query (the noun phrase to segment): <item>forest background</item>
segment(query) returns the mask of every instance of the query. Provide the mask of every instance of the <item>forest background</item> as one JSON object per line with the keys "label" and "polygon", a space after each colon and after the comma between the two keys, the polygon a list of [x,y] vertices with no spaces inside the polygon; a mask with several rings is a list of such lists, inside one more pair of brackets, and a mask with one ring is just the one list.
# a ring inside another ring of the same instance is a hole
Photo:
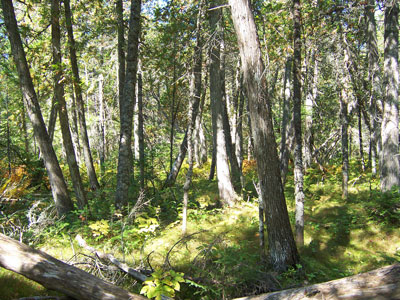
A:
{"label": "forest background", "polygon": [[[256,26],[248,41],[240,36],[240,28],[250,28],[233,12],[245,12],[235,6],[247,1],[139,1],[18,1],[13,3],[18,27],[9,25],[10,1],[3,0],[0,18],[0,129],[1,197],[0,216],[2,233],[50,253],[63,260],[72,259],[94,274],[151,298],[163,294],[182,299],[225,299],[342,277],[400,261],[400,242],[398,96],[398,1],[252,1],[248,16]],[[90,256],[78,253],[77,233],[92,245],[111,253],[152,277],[143,286]],[[48,293],[44,289],[3,269],[0,276],[6,299]],[[23,63],[12,41],[17,31],[20,36],[30,73],[23,73]],[[250,55],[251,60],[261,64],[246,65],[246,47],[261,50]],[[275,241],[289,243],[276,250]]]}

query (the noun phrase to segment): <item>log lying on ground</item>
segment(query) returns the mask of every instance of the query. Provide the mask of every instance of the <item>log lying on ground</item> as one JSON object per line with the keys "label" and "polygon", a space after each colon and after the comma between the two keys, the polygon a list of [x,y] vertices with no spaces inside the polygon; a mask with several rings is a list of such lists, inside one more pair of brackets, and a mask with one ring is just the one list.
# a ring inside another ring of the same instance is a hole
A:
{"label": "log lying on ground", "polygon": [[264,294],[256,296],[252,296],[234,299],[235,300],[283,300],[288,299],[292,300],[311,299],[324,299],[329,300],[338,299],[342,300],[353,299],[374,299],[378,300],[385,299],[400,299],[400,264],[396,264],[368,272],[340,279],[304,287]]}
{"label": "log lying on ground", "polygon": [[46,288],[60,292],[77,300],[143,300],[147,298],[129,292],[90,274],[82,270],[67,264],[39,250],[35,250],[0,233],[0,266],[24,276],[43,285]]}
{"label": "log lying on ground", "polygon": [[[99,251],[92,247],[88,245],[84,239],[78,234],[75,238],[80,246],[93,253],[103,260],[107,260],[111,263],[115,265],[121,270],[128,274],[137,280],[141,282],[145,282],[148,278],[147,276],[134,269],[130,267],[126,264],[121,262],[112,255],[113,254],[105,253]],[[173,299],[162,294],[162,300],[171,300]]]}

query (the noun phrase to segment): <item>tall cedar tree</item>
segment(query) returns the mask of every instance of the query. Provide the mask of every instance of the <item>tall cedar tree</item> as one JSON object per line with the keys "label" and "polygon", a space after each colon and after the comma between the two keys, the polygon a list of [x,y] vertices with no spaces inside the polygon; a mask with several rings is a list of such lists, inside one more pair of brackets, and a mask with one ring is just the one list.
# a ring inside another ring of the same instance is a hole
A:
{"label": "tall cedar tree", "polygon": [[20,86],[27,111],[34,130],[34,135],[38,142],[40,151],[48,174],[54,200],[58,215],[60,216],[64,215],[73,209],[73,205],[68,193],[67,187],[49,136],[43,119],[35,90],[33,84],[29,69],[18,28],[13,5],[11,0],[1,0],[4,20],[10,41],[12,54],[15,62],[19,78]]}
{"label": "tall cedar tree", "polygon": [[130,20],[128,38],[128,50],[126,59],[127,61],[124,87],[123,88],[123,96],[120,103],[120,126],[119,149],[116,193],[115,200],[116,207],[119,208],[127,204],[129,196],[128,193],[132,177],[131,179],[133,164],[133,156],[131,146],[132,136],[133,114],[136,92],[135,88],[137,76],[139,46],[140,26],[141,0],[132,0],[131,3]]}
{"label": "tall cedar tree", "polygon": [[[221,8],[209,10],[210,29],[213,36],[213,40],[210,51],[210,92],[212,116],[214,143],[216,154],[216,166],[219,196],[222,204],[231,206],[237,201],[238,197],[234,189],[231,178],[231,172],[229,166],[228,145],[226,136],[228,130],[224,124],[224,117],[223,86],[224,82],[221,79],[221,63],[220,54],[222,34],[220,21],[221,17]],[[212,8],[219,5],[219,1],[211,1],[210,6]]]}
{"label": "tall cedar tree", "polygon": [[252,134],[254,141],[254,153],[256,157],[261,196],[264,202],[266,214],[266,222],[268,233],[269,257],[271,263],[276,270],[283,270],[298,263],[299,257],[290,224],[280,173],[279,162],[273,128],[270,99],[267,94],[267,87],[264,64],[262,60],[261,48],[253,15],[247,0],[229,0],[232,12],[232,17],[238,41],[244,77],[244,83],[249,105],[249,110],[252,126]]}
{"label": "tall cedar tree", "polygon": [[384,109],[381,133],[382,137],[381,172],[381,190],[385,192],[396,186],[400,187],[399,145],[399,128],[398,92],[399,82],[398,55],[399,27],[398,19],[399,11],[399,5],[397,0],[387,0],[385,4],[384,35],[384,72],[385,76],[384,81],[385,88]]}

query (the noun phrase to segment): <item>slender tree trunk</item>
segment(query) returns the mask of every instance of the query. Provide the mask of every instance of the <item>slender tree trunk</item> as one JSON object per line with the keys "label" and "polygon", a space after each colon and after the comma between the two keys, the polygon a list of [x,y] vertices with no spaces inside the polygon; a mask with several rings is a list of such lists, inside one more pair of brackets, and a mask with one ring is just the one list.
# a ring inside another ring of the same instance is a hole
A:
{"label": "slender tree trunk", "polygon": [[399,49],[398,45],[399,41],[399,5],[397,0],[387,0],[385,4],[385,17],[384,22],[385,26],[384,37],[385,41],[384,52],[384,81],[385,91],[384,108],[382,126],[382,143],[381,166],[381,189],[383,192],[391,190],[392,187],[400,187],[399,145],[399,115],[398,102],[399,74],[398,55]]}
{"label": "slender tree trunk", "polygon": [[59,103],[58,103],[56,98],[53,94],[51,106],[49,119],[48,122],[48,133],[51,141],[53,141],[55,128],[56,125],[57,115],[59,111]]}
{"label": "slender tree trunk", "polygon": [[145,162],[144,141],[144,130],[143,107],[143,90],[142,85],[143,87],[142,78],[142,73],[140,70],[138,73],[138,131],[139,153],[139,159],[140,181],[140,186],[143,191],[145,187]]}
{"label": "slender tree trunk", "polygon": [[89,142],[86,125],[84,103],[83,99],[77,59],[75,42],[73,33],[72,22],[72,13],[70,7],[70,0],[64,0],[66,24],[68,35],[69,52],[70,56],[71,65],[73,76],[73,80],[76,103],[78,108],[78,112],[80,131],[81,134],[84,157],[90,184],[92,190],[96,190],[100,188],[97,178],[93,163]]}
{"label": "slender tree trunk", "polygon": [[372,121],[371,132],[371,159],[372,175],[375,176],[377,172],[376,166],[376,162],[379,156],[380,142],[381,144],[380,133],[381,123],[377,103],[382,95],[380,84],[380,78],[379,55],[376,27],[375,12],[375,0],[369,0],[367,7],[366,5],[367,27],[368,49],[368,77],[371,87],[369,91],[369,109]]}
{"label": "slender tree trunk", "polygon": [[123,94],[123,100],[120,104],[120,126],[119,149],[116,193],[115,200],[116,207],[119,208],[127,204],[129,196],[129,189],[131,182],[133,159],[131,146],[132,134],[133,111],[135,102],[135,89],[137,73],[139,44],[140,26],[141,0],[131,0],[131,7],[130,20],[128,40],[127,66]]}
{"label": "slender tree trunk", "polygon": [[73,185],[79,208],[82,209],[87,205],[87,201],[80,174],[78,165],[76,160],[75,151],[70,130],[66,101],[65,102],[63,79],[61,49],[61,36],[59,20],[60,12],[60,6],[61,4],[59,0],[52,0],[51,7],[52,48],[54,72],[54,94],[55,102],[58,103],[59,111],[59,117],[63,140],[63,144],[65,150],[71,178]]}
{"label": "slender tree trunk", "polygon": [[[203,119],[203,113],[206,93],[202,93],[199,109],[199,112],[196,118],[195,128],[194,135],[194,158],[197,164],[200,166],[206,162],[207,160],[207,143],[206,138],[204,132],[202,121]],[[205,80],[205,84],[207,87],[207,80]]]}
{"label": "slender tree trunk", "polygon": [[232,17],[238,41],[244,76],[244,83],[249,104],[252,127],[252,133],[254,140],[254,150],[256,158],[260,189],[266,212],[266,222],[268,233],[269,256],[271,263],[275,269],[282,270],[299,263],[299,257],[290,224],[280,175],[280,171],[272,120],[270,100],[266,92],[267,88],[264,65],[262,60],[261,49],[253,16],[247,0],[229,0],[232,12]]}
{"label": "slender tree trunk", "polygon": [[294,162],[294,172],[295,194],[295,216],[296,222],[295,226],[296,232],[296,241],[298,246],[301,247],[304,245],[304,203],[303,180],[302,142],[301,113],[301,36],[301,30],[300,26],[301,18],[301,7],[300,0],[293,0],[294,35],[293,76],[293,115],[295,139]]}
{"label": "slender tree trunk", "polygon": [[304,167],[309,168],[312,162],[313,142],[313,108],[318,92],[317,88],[318,84],[318,61],[316,57],[316,51],[314,48],[312,51],[311,58],[313,66],[311,68],[311,75],[308,81],[308,89],[305,101],[305,119],[304,142]]}
{"label": "slender tree trunk", "polygon": [[[170,169],[172,172],[173,164],[173,154],[174,136],[174,132],[175,120],[178,109],[178,108],[179,107],[175,108],[176,96],[176,61],[174,56],[173,65],[173,72],[172,87],[173,85],[172,94],[172,101],[170,113],[171,122],[170,129],[170,155],[169,159],[170,165]],[[174,45],[174,50],[175,48],[175,43]],[[186,154],[187,153],[185,153],[184,158]]]}
{"label": "slender tree trunk", "polygon": [[123,98],[123,93],[125,78],[125,41],[124,32],[125,32],[124,28],[123,9],[123,0],[116,0],[115,5],[116,3],[117,26],[117,30],[118,40],[117,44],[118,52],[118,83],[119,105]]}
{"label": "slender tree trunk", "polygon": [[359,151],[362,168],[362,171],[365,171],[365,165],[364,156],[363,145],[362,126],[362,105],[359,101],[357,107],[358,123],[359,141]]}
{"label": "slender tree trunk", "polygon": [[137,81],[136,87],[136,91],[137,99],[134,108],[133,124],[134,144],[134,148],[133,146],[134,152],[133,150],[134,155],[134,159],[135,161],[139,159],[139,122],[138,109],[139,111],[138,104],[138,96],[138,83]]}
{"label": "slender tree trunk", "polygon": [[[222,109],[223,127],[225,139],[226,149],[227,154],[230,167],[231,181],[234,186],[236,191],[242,190],[241,185],[241,174],[238,163],[235,150],[232,143],[231,127],[229,118],[228,109],[228,96],[226,92],[226,84],[225,75],[226,71],[225,60],[226,59],[225,48],[224,33],[223,28],[221,28],[220,59],[220,74],[221,78],[222,100]],[[223,24],[223,14],[221,14],[221,18],[220,23]]]}
{"label": "slender tree trunk", "polygon": [[341,129],[342,151],[342,198],[347,199],[348,195],[348,191],[349,169],[349,160],[348,125],[348,97],[346,88],[342,87],[340,99],[340,109]]}
{"label": "slender tree trunk", "polygon": [[290,150],[288,140],[289,136],[290,124],[290,106],[291,90],[290,79],[292,72],[292,58],[289,56],[287,59],[285,67],[284,80],[283,90],[284,94],[283,96],[282,115],[281,135],[280,158],[280,170],[283,186],[285,185],[286,181],[286,176],[288,169]]}
{"label": "slender tree trunk", "polygon": [[[232,206],[237,201],[238,197],[235,191],[232,183],[228,160],[226,131],[224,129],[224,113],[223,92],[221,76],[220,47],[221,39],[221,31],[219,22],[221,13],[219,9],[213,9],[209,11],[209,18],[211,31],[214,36],[210,52],[210,94],[212,110],[213,126],[213,134],[216,140],[216,166],[219,195],[222,204]],[[219,4],[215,1],[211,1],[210,5],[211,9]]]}
{"label": "slender tree trunk", "polygon": [[103,74],[99,74],[98,85],[98,103],[99,107],[98,116],[99,140],[99,154],[100,172],[100,176],[102,179],[105,174],[106,170],[105,169],[106,144],[105,137],[106,139],[105,124],[105,110],[104,106],[103,87],[103,81],[104,79]]}
{"label": "slender tree trunk", "polygon": [[203,0],[200,1],[196,30],[196,46],[195,48],[193,68],[190,80],[190,100],[188,114],[188,124],[189,124],[187,133],[188,135],[188,162],[189,166],[183,188],[184,193],[183,200],[183,212],[182,233],[186,235],[187,227],[187,210],[189,195],[189,191],[192,180],[194,156],[194,151],[193,136],[195,125],[195,121],[197,116],[201,97],[202,81],[202,49],[201,30],[201,26],[203,11]]}
{"label": "slender tree trunk", "polygon": [[44,123],[37,97],[33,84],[26,58],[21,39],[19,34],[12,1],[10,0],[1,0],[4,20],[8,33],[12,51],[18,74],[22,93],[28,113],[30,119],[33,127],[35,136],[38,142],[41,154],[48,174],[53,196],[58,214],[60,216],[64,215],[73,209],[73,205],[68,193],[67,187],[60,167]]}
{"label": "slender tree trunk", "polygon": [[11,146],[10,133],[9,114],[9,103],[8,92],[7,90],[6,99],[6,127],[7,145],[7,154],[8,168],[8,172],[10,178],[12,173],[11,160]]}
{"label": "slender tree trunk", "polygon": [[28,160],[29,162],[30,153],[30,149],[28,133],[27,129],[26,118],[25,106],[23,104],[21,112],[22,127],[24,140],[25,151],[27,155]]}
{"label": "slender tree trunk", "polygon": [[78,121],[76,105],[75,97],[72,93],[71,97],[72,99],[72,106],[71,104],[72,114],[72,122],[71,131],[73,139],[73,143],[75,147],[75,153],[76,151],[78,165],[80,164],[81,160],[81,149],[80,145],[79,136]]}

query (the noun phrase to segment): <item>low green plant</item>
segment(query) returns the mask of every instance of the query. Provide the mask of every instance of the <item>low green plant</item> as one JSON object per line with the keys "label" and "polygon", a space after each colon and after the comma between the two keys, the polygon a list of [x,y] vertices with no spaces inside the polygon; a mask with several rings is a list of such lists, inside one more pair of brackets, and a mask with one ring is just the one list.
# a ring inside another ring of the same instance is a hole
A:
{"label": "low green plant", "polygon": [[180,283],[185,281],[183,277],[184,275],[183,273],[172,271],[174,270],[164,271],[160,269],[154,272],[150,278],[144,282],[140,293],[151,299],[151,298],[155,298],[157,300],[161,300],[163,296],[174,297],[176,291],[180,291]]}
{"label": "low green plant", "polygon": [[97,240],[100,240],[108,236],[110,232],[110,228],[109,224],[107,220],[100,220],[92,223],[88,226],[91,228],[93,237]]}

